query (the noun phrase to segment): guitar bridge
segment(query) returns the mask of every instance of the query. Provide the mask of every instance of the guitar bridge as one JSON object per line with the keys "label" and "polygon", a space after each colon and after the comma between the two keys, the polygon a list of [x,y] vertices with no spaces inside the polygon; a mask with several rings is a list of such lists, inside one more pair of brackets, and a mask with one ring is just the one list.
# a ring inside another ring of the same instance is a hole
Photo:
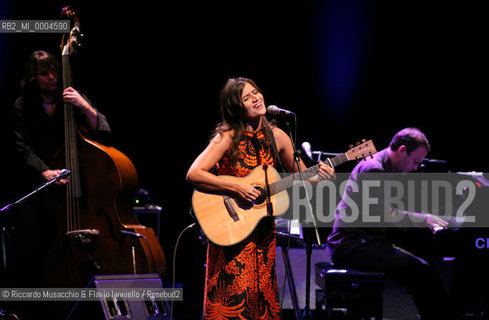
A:
{"label": "guitar bridge", "polygon": [[239,218],[235,209],[234,208],[233,204],[233,200],[231,197],[227,196],[223,196],[224,200],[224,204],[228,213],[235,223],[236,222],[239,220]]}

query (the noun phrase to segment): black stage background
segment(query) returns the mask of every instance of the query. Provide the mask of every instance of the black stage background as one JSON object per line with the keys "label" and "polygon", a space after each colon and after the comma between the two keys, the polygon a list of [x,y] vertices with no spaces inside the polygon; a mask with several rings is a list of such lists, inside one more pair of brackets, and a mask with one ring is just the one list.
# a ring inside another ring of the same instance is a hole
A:
{"label": "black stage background", "polygon": [[[150,191],[153,202],[163,207],[162,244],[169,263],[178,233],[194,220],[188,215],[193,187],[185,181],[185,175],[194,158],[204,149],[215,125],[219,121],[218,94],[227,77],[244,76],[254,79],[264,92],[267,103],[295,111],[298,118],[298,143],[310,141],[314,150],[345,152],[349,144],[364,138],[373,139],[378,149],[385,147],[394,133],[407,126],[416,126],[425,132],[433,147],[429,157],[448,160],[448,171],[488,171],[489,163],[486,158],[487,117],[483,111],[486,105],[487,63],[482,44],[487,37],[482,28],[482,3],[453,2],[343,1],[339,0],[286,2],[280,1],[132,2],[76,1],[10,1],[0,3],[0,19],[57,19],[61,8],[69,4],[78,9],[82,31],[86,37],[85,47],[74,62],[74,86],[88,95],[97,108],[106,115],[112,127],[115,147],[127,154],[137,167],[141,187]],[[2,179],[0,185],[0,206],[19,197],[10,187],[18,169],[13,153],[9,116],[10,109],[20,92],[19,86],[24,62],[32,51],[39,49],[59,53],[60,34],[0,34],[0,87]],[[205,248],[199,246],[196,231],[186,235],[178,253],[176,281],[188,286],[184,304],[176,307],[195,312],[189,318],[197,319],[200,310]],[[345,172],[351,168],[345,166],[336,170]]]}

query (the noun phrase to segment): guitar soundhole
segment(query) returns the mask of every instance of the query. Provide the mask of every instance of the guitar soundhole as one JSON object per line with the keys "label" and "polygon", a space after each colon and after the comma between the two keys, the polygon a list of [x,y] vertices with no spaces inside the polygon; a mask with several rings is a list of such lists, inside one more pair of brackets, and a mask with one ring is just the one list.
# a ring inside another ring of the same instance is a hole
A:
{"label": "guitar soundhole", "polygon": [[255,187],[256,190],[260,191],[261,195],[254,201],[254,204],[257,205],[264,203],[266,200],[266,192],[263,188],[259,187]]}
{"label": "guitar soundhole", "polygon": [[261,193],[260,195],[255,201],[251,202],[241,199],[236,199],[236,203],[240,208],[245,209],[245,210],[250,209],[255,205],[260,205],[266,201],[266,192],[263,188],[259,187],[254,187]]}

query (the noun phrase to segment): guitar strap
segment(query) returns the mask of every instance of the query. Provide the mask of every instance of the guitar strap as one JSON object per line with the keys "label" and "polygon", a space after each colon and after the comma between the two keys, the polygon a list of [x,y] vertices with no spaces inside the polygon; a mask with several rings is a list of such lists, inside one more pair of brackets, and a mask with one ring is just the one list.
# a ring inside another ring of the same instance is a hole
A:
{"label": "guitar strap", "polygon": [[271,135],[272,143],[272,147],[274,151],[276,158],[279,164],[283,174],[287,173],[281,161],[280,157],[276,143],[273,133],[272,131]]}

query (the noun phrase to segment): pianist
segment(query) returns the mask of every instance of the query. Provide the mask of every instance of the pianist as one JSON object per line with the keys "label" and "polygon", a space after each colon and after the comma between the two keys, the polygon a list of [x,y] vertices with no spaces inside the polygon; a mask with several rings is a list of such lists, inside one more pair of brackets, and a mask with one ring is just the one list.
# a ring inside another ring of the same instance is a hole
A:
{"label": "pianist", "polygon": [[[341,213],[347,212],[350,201],[355,196],[353,190],[347,186],[342,199],[337,205],[334,226],[332,232],[328,238],[328,249],[335,267],[355,269],[363,271],[380,272],[399,285],[404,286],[412,296],[417,307],[421,319],[450,319],[451,315],[447,308],[448,296],[435,269],[426,261],[402,248],[395,246],[387,236],[386,228],[365,228],[351,227],[341,219]],[[349,180],[360,186],[359,180],[364,173],[405,173],[417,170],[430,149],[430,145],[424,134],[416,128],[406,128],[395,134],[388,148],[377,153],[370,159],[359,162],[350,175]],[[444,227],[447,223],[437,216],[404,211],[395,213],[415,217],[429,227]]]}

